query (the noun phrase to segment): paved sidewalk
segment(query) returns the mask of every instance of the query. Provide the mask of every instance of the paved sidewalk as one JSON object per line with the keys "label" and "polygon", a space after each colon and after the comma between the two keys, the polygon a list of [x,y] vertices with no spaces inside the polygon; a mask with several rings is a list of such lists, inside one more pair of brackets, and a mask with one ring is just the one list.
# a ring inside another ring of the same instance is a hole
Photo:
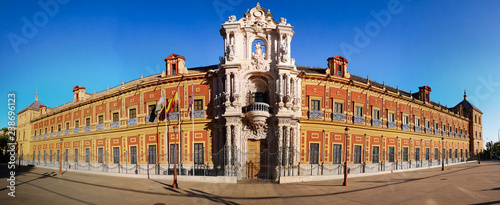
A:
{"label": "paved sidewalk", "polygon": [[[105,176],[71,172],[67,172],[60,176],[52,169],[25,167],[16,176],[16,198],[8,197],[8,188],[0,188],[0,203],[5,204],[218,204],[358,204],[500,204],[500,161],[482,161],[480,165],[476,163],[468,163],[446,167],[445,171],[435,168],[373,176],[355,178],[349,179],[349,187],[342,186],[342,180],[281,184],[235,184],[184,182],[179,183],[179,189],[171,189],[172,181]],[[2,166],[0,185],[6,187],[8,174],[6,167]]]}

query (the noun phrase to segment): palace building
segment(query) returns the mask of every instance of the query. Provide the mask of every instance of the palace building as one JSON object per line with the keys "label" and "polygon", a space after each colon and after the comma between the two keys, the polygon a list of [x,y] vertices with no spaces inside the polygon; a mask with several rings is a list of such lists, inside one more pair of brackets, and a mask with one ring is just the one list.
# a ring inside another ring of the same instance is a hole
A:
{"label": "palace building", "polygon": [[[342,173],[341,165],[346,161],[352,172],[369,172],[417,167],[436,166],[445,159],[447,163],[461,162],[483,151],[482,112],[468,101],[465,92],[463,101],[452,107],[446,107],[431,100],[431,87],[422,85],[414,94],[352,74],[348,71],[348,60],[340,56],[328,57],[326,68],[297,66],[291,51],[294,30],[284,17],[276,21],[270,11],[258,4],[239,19],[231,15],[220,30],[224,45],[224,55],[216,66],[185,68],[186,57],[174,53],[165,58],[165,69],[162,73],[139,78],[94,94],[87,93],[84,86],[73,87],[74,100],[51,109],[40,102],[37,95],[34,102],[18,113],[18,139],[19,153],[23,162],[46,166],[58,166],[61,158],[66,168],[87,170],[142,174],[147,170],[155,174],[172,174],[173,163],[179,161],[182,175],[235,176],[239,179],[264,179],[276,180],[281,176],[336,174]],[[158,120],[154,111],[163,91],[169,100],[178,89],[179,103],[164,121]]]}

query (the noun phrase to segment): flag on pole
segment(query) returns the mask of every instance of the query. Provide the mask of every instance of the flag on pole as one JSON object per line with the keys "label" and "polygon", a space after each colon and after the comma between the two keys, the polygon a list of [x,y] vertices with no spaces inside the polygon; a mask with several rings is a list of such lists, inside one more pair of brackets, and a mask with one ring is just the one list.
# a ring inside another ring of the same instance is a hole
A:
{"label": "flag on pole", "polygon": [[[164,89],[161,93],[161,98],[159,99],[155,110],[151,112],[149,122],[154,122],[155,117],[161,114],[164,109],[166,102],[165,98],[165,94]],[[161,120],[163,119],[158,119]]]}
{"label": "flag on pole", "polygon": [[191,109],[192,111],[192,106],[194,103],[193,94],[192,92],[192,96],[191,94],[188,110],[188,114],[190,111]]}
{"label": "flag on pole", "polygon": [[178,96],[177,90],[174,95],[170,100],[166,109],[166,113],[167,115],[173,111],[175,105],[176,105],[179,103]]}

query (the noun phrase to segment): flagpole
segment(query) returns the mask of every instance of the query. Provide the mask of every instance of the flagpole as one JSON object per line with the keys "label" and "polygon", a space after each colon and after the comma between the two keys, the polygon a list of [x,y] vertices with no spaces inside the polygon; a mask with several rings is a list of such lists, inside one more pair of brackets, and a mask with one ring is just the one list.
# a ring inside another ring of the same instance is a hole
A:
{"label": "flagpole", "polygon": [[194,138],[194,117],[193,112],[194,100],[193,98],[194,94],[194,84],[192,84],[192,88],[191,99],[193,102],[191,102],[191,111],[192,127],[192,142],[193,158],[193,172],[192,174],[194,177],[195,173],[195,156],[194,143],[195,145]]}
{"label": "flagpole", "polygon": [[178,153],[179,158],[178,163],[179,163],[178,170],[180,174],[180,162],[182,158],[181,153],[181,147],[182,149],[181,142],[181,117],[180,104],[179,89],[179,84],[177,87],[177,96],[178,104],[177,102],[178,110],[179,115],[178,113],[179,118],[178,121],[179,133],[178,138],[179,144]]}
{"label": "flagpole", "polygon": [[[169,158],[169,150],[168,137],[169,139],[168,132],[168,123],[167,114],[166,110],[165,111],[165,131],[166,153],[166,162],[167,174],[168,172],[168,164],[170,163]],[[166,109],[167,104],[166,97],[166,88],[164,88],[164,96],[165,106],[164,104],[165,109]],[[158,120],[159,122],[159,119]]]}

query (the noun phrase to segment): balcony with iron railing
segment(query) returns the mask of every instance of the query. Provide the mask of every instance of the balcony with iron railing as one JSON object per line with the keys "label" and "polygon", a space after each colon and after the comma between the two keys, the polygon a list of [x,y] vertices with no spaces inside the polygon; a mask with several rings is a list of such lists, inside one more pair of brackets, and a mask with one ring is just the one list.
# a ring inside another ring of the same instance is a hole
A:
{"label": "balcony with iron railing", "polygon": [[129,118],[131,119],[127,119],[127,126],[134,125],[138,124],[137,123],[137,118]]}
{"label": "balcony with iron railing", "polygon": [[120,126],[120,121],[114,121],[110,123],[110,127],[113,128],[121,127]]}
{"label": "balcony with iron railing", "polygon": [[319,110],[309,110],[308,114],[310,115],[308,116],[309,118],[318,119],[322,119],[323,112]]}
{"label": "balcony with iron railing", "polygon": [[387,122],[388,129],[389,128],[396,128],[396,122],[389,122],[391,121]]}
{"label": "balcony with iron railing", "polygon": [[432,133],[432,132],[431,128],[427,127],[425,128],[424,129],[425,133]]}
{"label": "balcony with iron railing", "polygon": [[382,123],[380,119],[372,119],[372,125],[375,126],[381,126],[382,124]]}
{"label": "balcony with iron railing", "polygon": [[434,132],[435,135],[439,135],[439,133],[440,133],[438,129],[435,129]]}
{"label": "balcony with iron railing", "polygon": [[96,126],[96,130],[103,130],[105,126],[104,127],[104,123],[100,123],[102,124],[97,124]]}
{"label": "balcony with iron railing", "polygon": [[340,121],[344,121],[345,119],[345,114],[341,113],[334,113],[336,112],[332,113],[332,119],[335,120]]}
{"label": "balcony with iron railing", "polygon": [[73,131],[73,133],[79,133],[80,128],[79,130],[79,128],[74,128]]}
{"label": "balcony with iron railing", "polygon": [[91,126],[85,126],[84,128],[84,132],[88,132],[91,131]]}
{"label": "balcony with iron railing", "polygon": [[355,123],[360,124],[364,124],[365,122],[365,118],[362,116],[355,116],[357,115],[353,116],[354,122]]}
{"label": "balcony with iron railing", "polygon": [[415,126],[414,129],[415,132],[421,132],[421,127],[419,126]]}
{"label": "balcony with iron railing", "polygon": [[402,129],[403,130],[410,130],[410,125],[408,124],[403,124],[401,125]]}

